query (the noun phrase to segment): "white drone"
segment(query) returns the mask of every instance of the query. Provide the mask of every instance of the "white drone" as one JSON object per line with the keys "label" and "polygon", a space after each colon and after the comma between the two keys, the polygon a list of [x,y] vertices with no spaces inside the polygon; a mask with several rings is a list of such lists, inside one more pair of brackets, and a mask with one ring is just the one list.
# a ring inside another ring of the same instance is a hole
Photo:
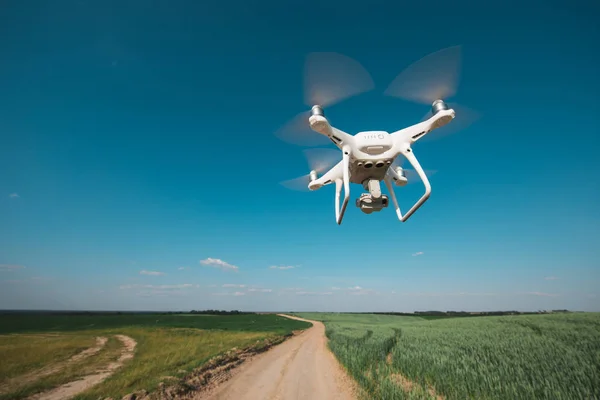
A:
{"label": "white drone", "polygon": [[[430,132],[452,122],[456,115],[455,106],[449,107],[442,98],[454,95],[459,71],[460,47],[455,46],[431,54],[412,65],[397,77],[386,90],[385,94],[431,105],[431,111],[421,122],[391,133],[384,131],[365,131],[352,135],[332,126],[325,116],[323,107],[351,96],[371,90],[374,86],[370,76],[362,66],[350,58],[334,53],[313,53],[308,57],[305,70],[306,103],[313,106],[310,113],[302,113],[277,133],[280,138],[289,141],[299,126],[307,128],[322,135],[312,135],[332,141],[343,153],[340,161],[338,151],[323,149],[314,149],[305,152],[311,167],[309,174],[290,181],[282,182],[284,186],[292,187],[299,182],[312,191],[335,182],[335,214],[337,225],[341,224],[350,196],[350,183],[361,184],[368,193],[363,193],[356,201],[357,207],[367,214],[380,211],[388,206],[388,198],[381,190],[380,182],[384,181],[393,203],[399,220],[405,223],[427,200],[432,192],[428,177],[415,156],[411,146]],[[414,172],[413,177],[419,177],[425,187],[425,193],[403,216],[392,185],[403,186],[409,182],[406,172]],[[402,169],[398,156],[405,158],[414,167],[414,171]],[[319,177],[335,160],[336,165]],[[339,203],[343,187],[344,191],[343,201]]]}

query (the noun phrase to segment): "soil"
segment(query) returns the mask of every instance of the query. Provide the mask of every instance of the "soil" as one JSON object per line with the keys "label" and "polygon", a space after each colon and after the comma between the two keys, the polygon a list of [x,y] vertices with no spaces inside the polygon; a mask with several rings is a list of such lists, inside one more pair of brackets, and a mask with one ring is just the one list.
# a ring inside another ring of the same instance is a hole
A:
{"label": "soil", "polygon": [[356,388],[351,378],[344,371],[328,348],[324,324],[286,315],[281,315],[288,318],[311,322],[313,326],[272,349],[256,357],[238,368],[228,380],[219,382],[206,390],[196,394],[193,399],[198,400],[229,399],[244,400],[307,399],[350,400],[356,398]]}

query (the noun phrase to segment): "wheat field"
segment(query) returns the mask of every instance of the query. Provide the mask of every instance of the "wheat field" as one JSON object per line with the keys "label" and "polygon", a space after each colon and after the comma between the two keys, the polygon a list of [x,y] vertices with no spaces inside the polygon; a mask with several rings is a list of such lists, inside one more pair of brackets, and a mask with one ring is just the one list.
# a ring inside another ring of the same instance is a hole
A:
{"label": "wheat field", "polygon": [[356,379],[364,391],[365,397],[375,399],[542,399],[563,400],[600,398],[600,313],[570,313],[566,314],[455,318],[428,320],[417,317],[359,314],[298,313],[302,317],[323,321],[326,325],[330,348],[352,377]]}

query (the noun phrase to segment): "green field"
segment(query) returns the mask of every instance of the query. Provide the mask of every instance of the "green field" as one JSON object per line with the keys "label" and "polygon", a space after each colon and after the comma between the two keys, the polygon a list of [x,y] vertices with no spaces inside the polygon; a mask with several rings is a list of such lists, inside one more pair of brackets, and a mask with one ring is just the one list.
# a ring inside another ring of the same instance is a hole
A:
{"label": "green field", "polygon": [[59,331],[72,331],[106,329],[129,327],[137,327],[211,329],[254,332],[259,331],[263,332],[267,331],[284,334],[297,327],[304,327],[308,324],[269,314],[214,315],[194,314],[93,314],[72,315],[66,314],[24,314],[0,314],[0,334],[13,333]]}
{"label": "green field", "polygon": [[[0,314],[0,400],[21,399],[34,393],[50,389],[91,373],[119,357],[122,345],[113,335],[122,334],[136,339],[135,357],[105,381],[76,397],[77,399],[120,398],[127,394],[143,389],[151,391],[167,379],[181,378],[210,359],[234,348],[262,347],[279,340],[293,331],[309,328],[311,324],[273,315],[246,314],[242,315],[122,314],[67,315],[63,314]],[[66,362],[69,358],[94,344],[96,337],[105,337],[109,340],[100,352],[84,360],[72,363]],[[49,366],[63,366],[50,374],[41,373]]]}
{"label": "green field", "polygon": [[424,399],[442,396],[446,399],[558,399],[600,399],[600,313],[577,313],[546,315],[452,318],[429,320],[417,317],[353,314],[297,313],[300,317],[323,321],[326,325],[330,348],[348,371],[358,382],[368,398],[379,399]]}

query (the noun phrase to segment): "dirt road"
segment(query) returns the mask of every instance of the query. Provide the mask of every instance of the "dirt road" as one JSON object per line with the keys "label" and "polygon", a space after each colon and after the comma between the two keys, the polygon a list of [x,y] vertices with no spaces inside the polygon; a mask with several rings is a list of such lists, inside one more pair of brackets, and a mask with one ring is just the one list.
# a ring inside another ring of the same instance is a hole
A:
{"label": "dirt road", "polygon": [[197,400],[285,400],[289,399],[300,400],[351,400],[355,399],[354,383],[345,373],[333,355],[327,347],[324,324],[317,321],[310,321],[292,316],[282,315],[289,318],[296,319],[313,323],[313,327],[260,355],[239,367],[237,372],[230,379],[211,391],[198,395]]}

